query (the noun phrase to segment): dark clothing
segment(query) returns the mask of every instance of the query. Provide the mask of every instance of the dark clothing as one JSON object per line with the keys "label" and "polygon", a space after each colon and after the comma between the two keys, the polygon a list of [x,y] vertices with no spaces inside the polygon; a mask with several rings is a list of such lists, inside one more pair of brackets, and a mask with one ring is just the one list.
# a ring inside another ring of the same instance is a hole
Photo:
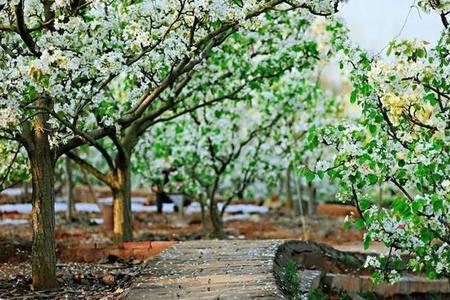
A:
{"label": "dark clothing", "polygon": [[163,191],[156,193],[157,211],[157,213],[162,213],[163,211],[163,203],[173,203],[172,199]]}
{"label": "dark clothing", "polygon": [[169,197],[167,193],[164,192],[164,187],[169,181],[169,179],[170,173],[176,170],[176,168],[172,167],[173,168],[166,169],[161,172],[164,174],[164,178],[162,183],[159,179],[156,183],[157,187],[158,187],[158,191],[155,191],[156,195],[157,209],[157,213],[162,213],[163,211],[163,204],[166,203],[174,203],[174,201]]}
{"label": "dark clothing", "polygon": [[158,214],[163,212],[163,204],[166,203],[174,203],[174,212],[178,212],[180,208],[179,207],[181,204],[185,207],[189,206],[193,201],[193,200],[187,197],[183,197],[183,199],[182,204],[177,201],[177,203],[164,192],[160,192],[162,193],[156,193],[157,210]]}

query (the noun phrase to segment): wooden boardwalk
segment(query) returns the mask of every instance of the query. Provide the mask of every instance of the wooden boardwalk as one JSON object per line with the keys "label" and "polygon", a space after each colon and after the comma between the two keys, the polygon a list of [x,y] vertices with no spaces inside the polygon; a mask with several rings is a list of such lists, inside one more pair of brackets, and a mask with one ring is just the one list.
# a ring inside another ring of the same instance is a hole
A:
{"label": "wooden boardwalk", "polygon": [[278,248],[283,242],[278,240],[251,241],[222,241],[205,240],[184,242],[167,249],[148,263],[142,275],[130,290],[125,299],[186,299],[199,300],[206,299],[285,299],[279,289],[273,274],[275,254]]}

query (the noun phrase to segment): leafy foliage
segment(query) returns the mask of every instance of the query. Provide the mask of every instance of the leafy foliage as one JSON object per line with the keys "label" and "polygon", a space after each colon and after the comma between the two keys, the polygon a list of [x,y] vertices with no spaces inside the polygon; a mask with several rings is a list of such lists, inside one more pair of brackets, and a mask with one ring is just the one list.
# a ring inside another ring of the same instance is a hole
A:
{"label": "leafy foliage", "polygon": [[[335,34],[334,43],[335,49],[342,60],[341,65],[350,67],[350,79],[354,86],[349,101],[360,105],[363,115],[358,121],[348,120],[337,125],[320,128],[320,135],[324,142],[339,151],[335,158],[323,164],[328,166],[324,171],[326,175],[339,182],[340,199],[351,200],[361,213],[361,218],[354,219],[356,228],[366,228],[365,247],[369,247],[371,241],[380,241],[391,249],[389,255],[378,259],[369,258],[366,265],[375,268],[374,280],[396,280],[404,267],[399,256],[402,251],[414,254],[407,264],[407,268],[427,274],[429,278],[450,275],[450,229],[449,224],[450,196],[450,155],[449,132],[450,100],[449,72],[450,36],[448,30],[444,30],[437,45],[430,48],[426,42],[412,41],[393,41],[387,51],[388,61],[382,57],[371,55],[348,41],[346,29],[336,22],[327,28]],[[370,200],[378,187],[394,190],[397,195],[389,207],[378,206]]]}

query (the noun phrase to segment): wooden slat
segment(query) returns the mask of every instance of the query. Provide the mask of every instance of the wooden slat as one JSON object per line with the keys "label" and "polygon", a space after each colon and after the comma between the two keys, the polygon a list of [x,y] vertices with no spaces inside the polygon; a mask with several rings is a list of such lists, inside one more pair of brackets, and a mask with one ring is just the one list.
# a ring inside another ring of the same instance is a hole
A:
{"label": "wooden slat", "polygon": [[273,266],[276,250],[283,241],[212,241],[194,241],[184,242],[167,249],[158,256],[147,262],[147,267],[139,279],[130,290],[125,299],[183,299],[187,300],[218,299],[285,299],[279,290],[273,275]]}

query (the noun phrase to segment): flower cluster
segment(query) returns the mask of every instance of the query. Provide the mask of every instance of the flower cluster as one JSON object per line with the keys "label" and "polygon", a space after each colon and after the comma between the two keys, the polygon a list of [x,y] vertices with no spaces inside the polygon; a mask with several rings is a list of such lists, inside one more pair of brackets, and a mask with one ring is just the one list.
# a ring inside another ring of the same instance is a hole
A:
{"label": "flower cluster", "polygon": [[[187,72],[200,64],[213,48],[219,45],[232,32],[240,28],[257,26],[262,12],[272,9],[271,2],[244,1],[240,4],[234,1],[169,0],[165,1],[120,1],[113,4],[103,0],[75,3],[62,0],[47,4],[34,0],[1,0],[0,5],[0,45],[2,49],[0,56],[0,99],[1,127],[16,130],[39,109],[32,104],[40,97],[50,98],[53,102],[45,110],[50,110],[51,120],[48,125],[56,144],[61,143],[60,138],[68,138],[73,136],[74,131],[91,129],[97,126],[112,126],[132,108],[141,105],[140,101],[154,89],[160,88],[164,80],[171,77],[175,69],[179,74]],[[328,1],[296,1],[279,4],[285,8],[302,7],[321,13],[332,13],[335,4]],[[114,92],[118,84],[125,88],[126,100],[121,101]]]}
{"label": "flower cluster", "polygon": [[[259,23],[262,30],[255,32],[241,32],[235,35],[206,61],[209,70],[192,80],[178,97],[188,97],[179,109],[165,114],[162,119],[169,119],[176,116],[179,111],[190,107],[196,103],[207,103],[221,98],[221,103],[212,103],[177,118],[172,122],[157,123],[141,142],[134,161],[135,167],[146,181],[159,182],[163,180],[161,171],[172,166],[177,167],[167,188],[189,194],[199,200],[218,196],[224,200],[240,197],[267,198],[270,194],[272,184],[278,183],[280,177],[293,162],[303,158],[304,163],[314,164],[317,159],[312,148],[306,149],[309,127],[332,123],[332,118],[340,109],[340,103],[321,91],[316,82],[320,58],[327,58],[327,53],[318,53],[316,39],[317,35],[309,30],[310,18],[300,18],[289,12],[275,20],[270,14]],[[154,161],[158,161],[158,168],[153,165]],[[211,195],[213,189],[218,195]],[[321,45],[325,45],[324,37]]]}
{"label": "flower cluster", "polygon": [[[366,229],[365,242],[366,247],[372,241],[384,242],[391,250],[392,255],[378,258],[379,262],[370,259],[368,264],[375,268],[374,279],[394,280],[398,278],[398,272],[406,267],[419,272],[425,272],[431,278],[450,275],[450,229],[449,225],[450,199],[449,179],[450,165],[450,86],[448,82],[450,62],[449,31],[444,29],[440,41],[433,47],[422,41],[392,41],[387,51],[388,59],[371,55],[354,45],[348,40],[345,27],[337,23],[329,26],[334,36],[334,49],[341,60],[341,65],[350,68],[350,79],[353,85],[350,102],[358,104],[363,112],[360,120],[353,120],[320,129],[317,138],[329,146],[339,150],[338,154],[330,160],[320,164],[328,168],[323,170],[328,176],[339,182],[339,196],[344,201],[351,201],[361,213],[361,219],[356,220],[355,225]],[[399,253],[414,254],[405,267],[399,257]]]}

